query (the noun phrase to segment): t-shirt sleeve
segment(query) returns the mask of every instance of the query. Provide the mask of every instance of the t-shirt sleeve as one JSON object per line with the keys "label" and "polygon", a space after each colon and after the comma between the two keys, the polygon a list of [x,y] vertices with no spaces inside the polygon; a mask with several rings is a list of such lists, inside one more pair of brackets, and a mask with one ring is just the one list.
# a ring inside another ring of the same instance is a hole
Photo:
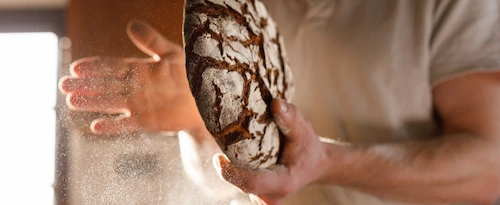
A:
{"label": "t-shirt sleeve", "polygon": [[431,57],[430,68],[430,78],[432,85],[436,85],[449,79],[470,73],[496,71],[500,71],[500,0],[438,0],[436,3],[433,16],[433,28],[430,45],[430,53]]}

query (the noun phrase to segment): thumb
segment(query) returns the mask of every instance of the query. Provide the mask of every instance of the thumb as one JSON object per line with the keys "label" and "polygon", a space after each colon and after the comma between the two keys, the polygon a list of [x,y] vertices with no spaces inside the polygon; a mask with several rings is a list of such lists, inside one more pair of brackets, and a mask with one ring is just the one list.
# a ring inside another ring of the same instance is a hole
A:
{"label": "thumb", "polygon": [[274,99],[271,104],[271,110],[273,117],[281,132],[286,136],[300,136],[307,132],[312,130],[310,125],[303,117],[297,108],[292,104],[287,103],[285,100],[279,99]]}
{"label": "thumb", "polygon": [[156,30],[151,26],[144,22],[135,20],[128,23],[127,28],[127,34],[131,41],[143,52],[149,55],[158,61],[162,58],[170,55],[176,56],[183,53],[182,48],[178,45],[168,40],[163,36]]}

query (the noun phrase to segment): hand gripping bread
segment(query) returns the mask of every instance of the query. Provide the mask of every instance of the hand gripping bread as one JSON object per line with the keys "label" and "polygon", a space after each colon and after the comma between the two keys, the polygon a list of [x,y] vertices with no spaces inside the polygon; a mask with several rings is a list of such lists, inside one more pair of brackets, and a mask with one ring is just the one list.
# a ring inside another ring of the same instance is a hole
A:
{"label": "hand gripping bread", "polygon": [[263,3],[258,0],[187,0],[186,4],[184,28],[184,39],[188,80],[198,108],[207,128],[215,138],[218,144],[234,165],[250,168],[264,168],[276,163],[279,153],[281,134],[270,113],[269,108],[271,101],[275,98],[281,98],[290,101],[293,91],[292,74],[287,61],[282,39],[279,35],[276,25],[269,15]]}

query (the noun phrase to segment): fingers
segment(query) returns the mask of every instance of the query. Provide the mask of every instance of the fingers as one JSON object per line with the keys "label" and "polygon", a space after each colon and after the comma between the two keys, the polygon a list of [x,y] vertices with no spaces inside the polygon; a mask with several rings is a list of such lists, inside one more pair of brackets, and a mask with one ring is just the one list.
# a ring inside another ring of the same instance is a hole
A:
{"label": "fingers", "polygon": [[138,21],[133,21],[128,24],[127,29],[127,33],[132,42],[142,51],[147,54],[151,56],[158,61],[162,58],[169,56],[170,57],[174,57],[170,60],[178,60],[183,61],[183,58],[178,58],[183,55],[183,51],[180,46],[168,40],[152,27],[144,22]]}
{"label": "fingers", "polygon": [[95,93],[116,94],[122,94],[126,92],[127,88],[126,83],[123,79],[119,78],[76,78],[68,76],[65,76],[60,79],[59,84],[59,88],[65,95],[71,92],[82,93]]}
{"label": "fingers", "polygon": [[275,193],[281,196],[286,196],[291,187],[287,185],[289,174],[284,166],[280,165],[276,165],[267,169],[260,169],[254,170],[241,168],[239,167],[233,166],[225,156],[221,154],[215,154],[213,160],[213,162],[219,176],[224,180],[234,185],[246,193],[258,194],[263,193]]}
{"label": "fingers", "polygon": [[298,137],[306,135],[313,132],[311,127],[309,123],[305,120],[297,108],[292,104],[290,104],[285,101],[281,99],[275,99],[271,104],[271,110],[273,117],[281,132],[288,138]]}
{"label": "fingers", "polygon": [[122,78],[126,76],[129,70],[129,62],[126,60],[118,58],[108,58],[93,57],[87,58],[80,59],[74,62],[70,65],[70,72],[73,77],[79,77],[83,78],[90,77],[113,77]]}
{"label": "fingers", "polygon": [[94,120],[91,124],[91,131],[95,133],[95,134],[104,135],[110,135],[130,132],[139,130],[140,128],[135,117],[119,117],[121,118],[114,119],[106,118],[98,119]]}
{"label": "fingers", "polygon": [[115,113],[129,113],[127,106],[127,100],[125,96],[117,95],[85,95],[77,93],[69,93],[66,97],[67,105],[73,110],[94,112]]}

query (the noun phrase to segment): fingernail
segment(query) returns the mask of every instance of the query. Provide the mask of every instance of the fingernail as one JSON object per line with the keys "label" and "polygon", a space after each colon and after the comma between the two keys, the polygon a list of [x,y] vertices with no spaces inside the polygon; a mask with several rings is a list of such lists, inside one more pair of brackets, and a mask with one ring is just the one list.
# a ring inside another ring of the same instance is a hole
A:
{"label": "fingernail", "polygon": [[222,162],[225,163],[230,163],[230,161],[228,157],[224,154],[221,154],[217,157],[220,159],[218,159],[221,164]]}
{"label": "fingernail", "polygon": [[161,57],[159,55],[155,54],[151,57],[157,62],[161,60]]}
{"label": "fingernail", "polygon": [[278,125],[282,125],[284,124],[283,115],[287,113],[289,109],[288,103],[285,100],[281,99],[277,99],[279,110],[279,112],[277,112],[273,113],[273,117],[275,118],[275,121],[277,121]]}
{"label": "fingernail", "polygon": [[221,180],[226,181],[223,176],[222,173],[222,169],[220,159],[220,154],[216,154],[212,159],[212,162],[218,176]]}
{"label": "fingernail", "polygon": [[76,69],[77,65],[76,62],[73,62],[69,67],[70,75],[73,76],[78,76],[78,71],[76,70],[77,68]]}
{"label": "fingernail", "polygon": [[82,72],[83,72],[88,69],[92,66],[87,63],[75,63],[71,66],[70,70],[70,74],[73,76],[78,77],[82,76]]}
{"label": "fingernail", "polygon": [[90,126],[92,132],[96,134],[98,134],[101,130],[102,132],[102,124],[98,122],[94,121],[93,121]]}
{"label": "fingernail", "polygon": [[66,100],[68,104],[69,105],[75,108],[79,108],[83,106],[85,106],[86,101],[85,101],[81,95],[79,95],[71,93],[66,96]]}
{"label": "fingernail", "polygon": [[220,154],[216,154],[213,158],[212,161],[213,165],[217,170],[221,170],[221,165],[220,161],[219,157],[220,159]]}
{"label": "fingernail", "polygon": [[67,82],[69,78],[69,76],[64,76],[60,78],[58,82],[58,87],[59,91],[63,93],[63,94],[67,94],[68,89],[69,91],[69,86],[66,84],[68,84]]}
{"label": "fingernail", "polygon": [[283,112],[287,112],[289,108],[288,109],[288,105],[287,102],[281,99],[279,101],[279,106],[281,111]]}
{"label": "fingernail", "polygon": [[73,103],[75,97],[73,97],[74,95],[73,93],[69,93],[66,95],[66,99],[65,100],[68,107],[72,110],[77,110],[77,108],[74,103],[74,101]]}
{"label": "fingernail", "polygon": [[59,88],[62,92],[66,92],[70,90],[70,88],[68,84],[69,84],[68,82],[68,78],[61,78],[59,82]]}

